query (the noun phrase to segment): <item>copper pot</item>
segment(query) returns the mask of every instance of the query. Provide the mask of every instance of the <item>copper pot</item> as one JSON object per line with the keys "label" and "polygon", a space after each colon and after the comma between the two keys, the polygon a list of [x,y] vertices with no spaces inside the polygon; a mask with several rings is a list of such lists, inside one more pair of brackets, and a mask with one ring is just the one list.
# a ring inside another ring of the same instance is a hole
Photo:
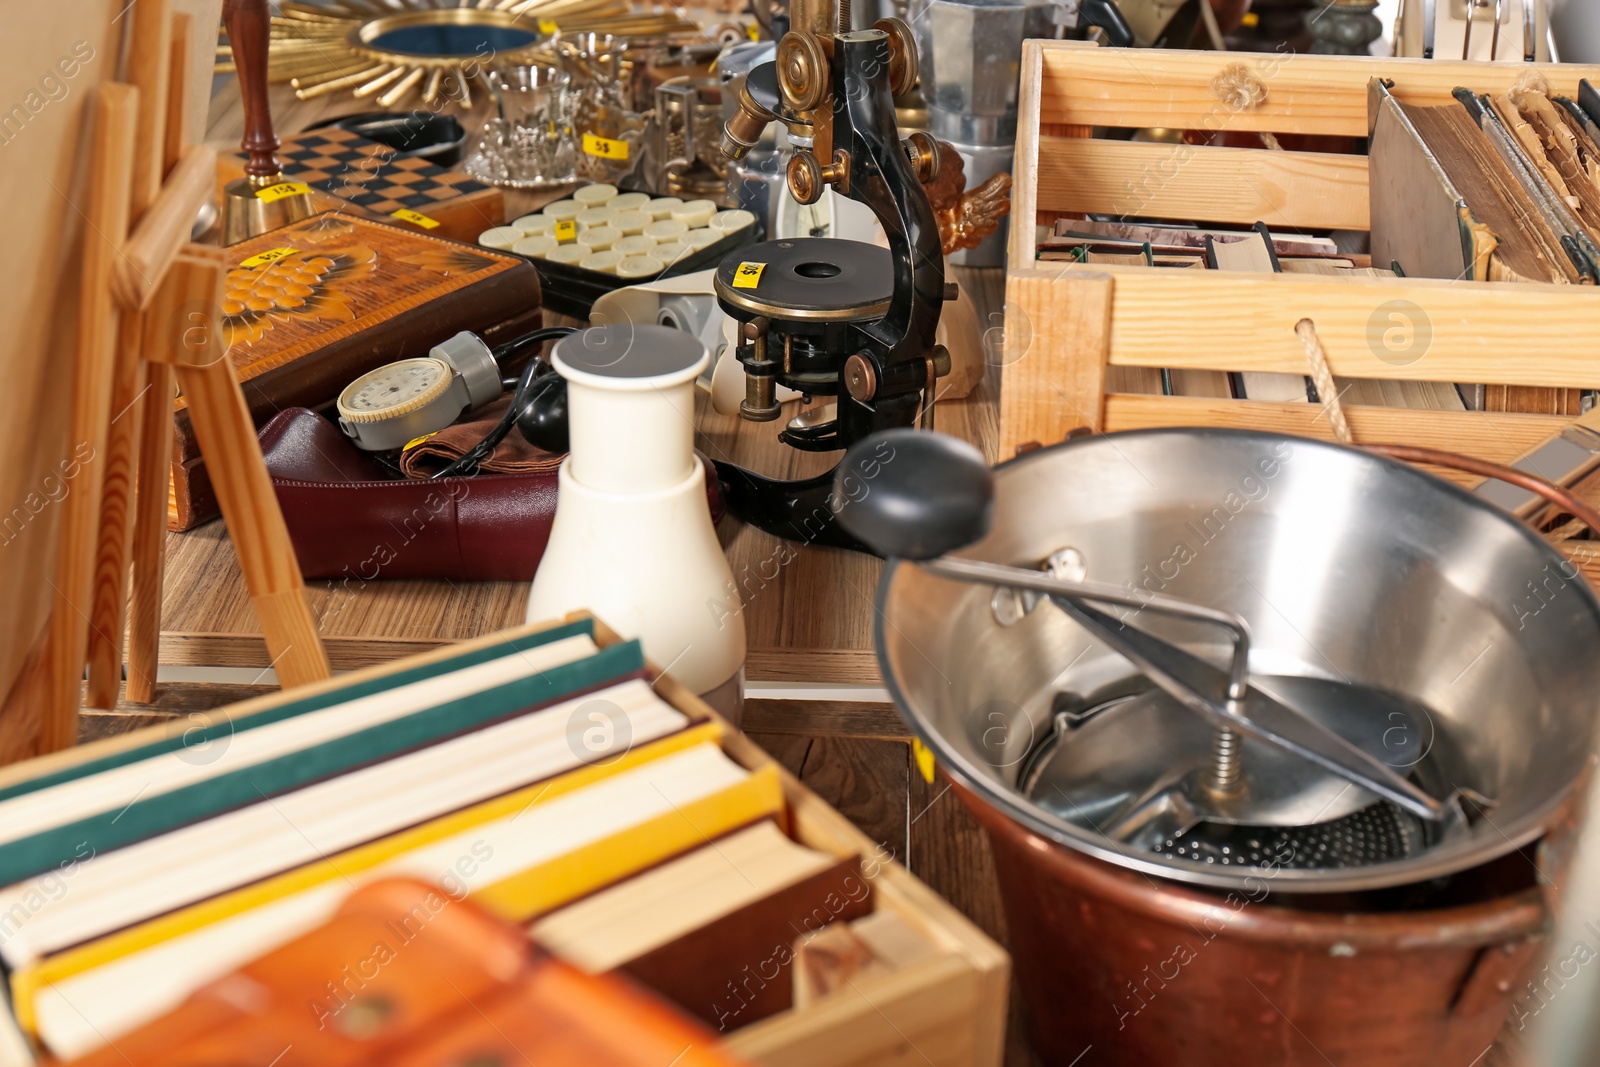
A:
{"label": "copper pot", "polygon": [[1379,1067],[1476,1064],[1491,1045],[1542,944],[1549,915],[1527,854],[1519,853],[1459,877],[1444,905],[1418,910],[1351,910],[1356,900],[1294,897],[1295,908],[1279,906],[1268,875],[1254,889],[1209,893],[1119,868],[1047,841],[953,782],[953,790],[985,828],[992,846],[1017,975],[1035,1050],[1044,1063],[1061,1067],[1170,1064],[1186,1067],[1232,1067],[1263,1062],[1282,1067],[1325,1067],[1329,1063]]}

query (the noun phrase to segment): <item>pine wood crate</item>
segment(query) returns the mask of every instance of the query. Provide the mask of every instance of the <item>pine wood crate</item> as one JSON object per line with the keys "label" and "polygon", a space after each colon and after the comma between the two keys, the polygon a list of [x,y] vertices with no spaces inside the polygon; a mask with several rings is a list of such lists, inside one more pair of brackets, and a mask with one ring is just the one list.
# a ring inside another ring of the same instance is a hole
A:
{"label": "pine wood crate", "polygon": [[[726,1047],[756,1067],[997,1067],[1003,1056],[1011,958],[996,943],[802,783],[777,764],[786,799],[789,834],[805,845],[837,857],[860,856],[878,908],[892,910],[936,950],[930,958],[885,974],[860,977],[845,988],[801,1008],[793,1008],[730,1033]],[[558,624],[551,622],[510,629],[315,683],[187,717],[185,729],[200,728],[211,722],[236,721],[283,704],[514,640]],[[0,787],[172,736],[171,725],[158,725],[0,768]],[[652,665],[657,695],[695,720],[718,719],[715,712],[681,684]],[[727,725],[722,747],[732,760],[751,770],[775,763],[768,754],[737,729]],[[593,638],[604,648],[622,639],[596,618]],[[577,612],[562,622],[590,617]]]}
{"label": "pine wood crate", "polygon": [[[1250,427],[1332,439],[1323,405],[1159,396],[1125,391],[1126,367],[1307,373],[1306,356],[1294,327],[1311,318],[1335,375],[1350,378],[1578,388],[1600,388],[1600,287],[1229,273],[1037,262],[1035,225],[1089,213],[1195,220],[1218,225],[1367,230],[1369,226],[1368,168],[1365,156],[1092,139],[1093,127],[1193,129],[1366,137],[1368,81],[1379,76],[1394,80],[1394,94],[1407,104],[1446,105],[1458,85],[1492,93],[1509,89],[1526,68],[1520,64],[1097,48],[1083,43],[1031,41],[1024,44],[1002,371],[999,456],[1007,459],[1024,443],[1054,443],[1078,427],[1100,432],[1175,425]],[[1507,463],[1571,421],[1560,415],[1431,411],[1344,405],[1357,441],[1431,446]],[[1396,358],[1385,345],[1385,333],[1412,318],[1414,306],[1432,339],[1418,359]],[[1212,83],[1240,64],[1266,96],[1256,107],[1225,104]],[[1576,98],[1580,78],[1600,82],[1600,67],[1541,65],[1554,90]]]}

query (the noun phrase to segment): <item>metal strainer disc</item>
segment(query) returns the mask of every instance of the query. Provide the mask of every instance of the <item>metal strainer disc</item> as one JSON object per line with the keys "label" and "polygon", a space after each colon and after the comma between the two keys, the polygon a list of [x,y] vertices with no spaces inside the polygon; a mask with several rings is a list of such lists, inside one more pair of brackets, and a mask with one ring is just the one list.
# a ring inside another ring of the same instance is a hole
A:
{"label": "metal strainer disc", "polygon": [[1423,821],[1385,800],[1331,821],[1298,827],[1255,827],[1206,822],[1153,844],[1150,850],[1198,863],[1298,869],[1326,869],[1359,867],[1407,858],[1427,846],[1427,837]]}

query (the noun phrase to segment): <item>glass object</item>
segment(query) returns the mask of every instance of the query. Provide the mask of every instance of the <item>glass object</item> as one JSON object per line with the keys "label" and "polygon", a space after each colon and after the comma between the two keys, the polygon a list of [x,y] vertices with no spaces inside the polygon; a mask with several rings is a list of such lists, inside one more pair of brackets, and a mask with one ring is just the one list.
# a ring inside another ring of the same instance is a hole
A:
{"label": "glass object", "polygon": [[568,183],[575,178],[577,140],[572,119],[572,81],[565,72],[545,66],[522,66],[491,71],[489,76],[497,101],[497,113],[484,123],[475,149],[463,167],[474,178],[494,184],[518,188],[537,188]]}
{"label": "glass object", "polygon": [[627,42],[606,33],[582,32],[556,39],[555,44],[563,69],[571,76],[575,102],[574,124],[579,134],[578,177],[592,181],[614,183],[636,171],[644,144],[646,116],[628,107],[625,51]]}

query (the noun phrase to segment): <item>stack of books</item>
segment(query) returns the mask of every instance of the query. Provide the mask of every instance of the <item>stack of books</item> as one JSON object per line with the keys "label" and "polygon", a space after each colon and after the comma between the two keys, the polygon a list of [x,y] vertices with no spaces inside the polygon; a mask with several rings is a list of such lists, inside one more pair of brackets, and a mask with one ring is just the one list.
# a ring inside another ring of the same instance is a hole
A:
{"label": "stack of books", "polygon": [[394,878],[421,880],[514,923],[582,972],[629,975],[723,1034],[786,1009],[795,1002],[796,940],[873,913],[873,893],[859,856],[827,855],[791,840],[779,772],[772,764],[750,771],[723,752],[721,722],[681,711],[658,697],[637,641],[598,647],[590,620],[582,620],[233,717],[225,715],[92,758],[45,769],[0,786],[0,951],[17,1031],[30,1049],[65,1059],[86,1055],[160,1019],[248,963],[327,924],[354,890]]}

